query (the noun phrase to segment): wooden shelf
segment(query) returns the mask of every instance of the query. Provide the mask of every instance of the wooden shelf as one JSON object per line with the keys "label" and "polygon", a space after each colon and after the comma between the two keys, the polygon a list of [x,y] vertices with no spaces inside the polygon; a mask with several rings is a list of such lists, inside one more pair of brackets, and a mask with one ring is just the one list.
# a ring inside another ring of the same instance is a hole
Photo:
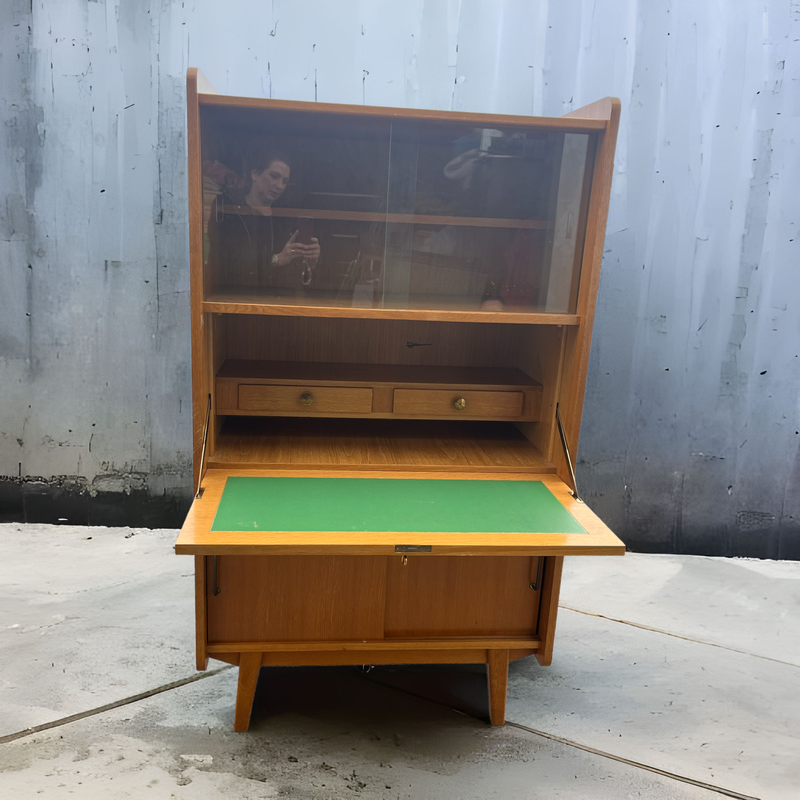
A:
{"label": "wooden shelf", "polygon": [[498,472],[555,473],[555,468],[512,423],[492,422],[329,419],[311,418],[304,419],[263,417],[259,418],[228,417],[219,434],[215,451],[208,459],[208,468],[243,469],[247,468],[398,470],[472,472]]}
{"label": "wooden shelf", "polygon": [[[578,314],[550,313],[522,307],[507,306],[503,312],[479,310],[480,302],[471,297],[438,295],[410,296],[404,307],[355,307],[346,305],[346,300],[339,296],[339,292],[316,290],[304,291],[276,290],[263,287],[237,287],[225,286],[207,295],[202,306],[203,312],[215,313],[318,317],[359,318],[459,322],[473,322],[538,325],[554,325],[577,326],[581,320]],[[396,306],[406,298],[397,296]]]}
{"label": "wooden shelf", "polygon": [[511,390],[534,387],[541,389],[541,385],[517,368],[458,367],[448,366],[368,364],[341,364],[325,362],[226,360],[216,374],[218,379],[242,379],[256,382],[287,383],[310,382],[321,385],[362,384],[369,387],[378,384],[400,384],[430,388],[456,386],[466,389],[500,389]]}
{"label": "wooden shelf", "polygon": [[223,213],[253,216],[269,216],[291,218],[301,218],[386,223],[397,223],[431,225],[505,228],[528,229],[538,229],[542,230],[553,229],[554,223],[543,220],[500,218],[391,213],[267,207],[240,205],[224,205]]}

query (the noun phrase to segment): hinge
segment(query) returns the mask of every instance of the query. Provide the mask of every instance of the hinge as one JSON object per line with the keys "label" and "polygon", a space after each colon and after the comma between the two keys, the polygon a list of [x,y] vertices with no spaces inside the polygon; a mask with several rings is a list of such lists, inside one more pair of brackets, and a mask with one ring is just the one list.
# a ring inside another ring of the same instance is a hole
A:
{"label": "hinge", "polygon": [[213,596],[217,596],[222,592],[218,585],[218,556],[214,555],[213,558],[213,586],[212,590]]}
{"label": "hinge", "polygon": [[529,586],[532,590],[538,590],[541,586],[542,578],[543,574],[544,560],[545,560],[543,556],[538,557],[537,571],[537,575],[535,581],[530,583]]}
{"label": "hinge", "polygon": [[557,402],[556,409],[556,419],[560,437],[565,456],[573,487],[570,493],[579,502],[583,502],[579,496],[575,474],[569,448],[559,410],[559,405]]}
{"label": "hinge", "polygon": [[203,435],[200,465],[197,488],[195,496],[196,499],[202,497],[202,491],[201,487],[205,457],[209,427],[211,412],[211,395],[209,392],[207,404],[207,409]]}

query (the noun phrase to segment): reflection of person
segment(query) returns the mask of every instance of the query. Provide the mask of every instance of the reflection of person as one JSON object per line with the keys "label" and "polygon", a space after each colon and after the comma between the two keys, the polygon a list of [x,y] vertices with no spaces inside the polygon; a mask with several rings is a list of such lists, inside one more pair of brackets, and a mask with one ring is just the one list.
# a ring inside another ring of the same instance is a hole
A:
{"label": "reflection of person", "polygon": [[236,286],[270,286],[278,288],[293,289],[309,285],[321,252],[318,239],[312,236],[301,242],[301,231],[288,218],[273,216],[273,206],[285,192],[291,176],[290,159],[277,151],[267,151],[251,160],[249,174],[246,180],[229,184],[230,188],[223,188],[217,198],[217,212],[212,219],[212,225],[216,223],[212,239],[219,283]]}
{"label": "reflection of person", "polygon": [[[250,188],[243,198],[247,205],[257,209],[266,216],[270,216],[272,204],[279,199],[288,186],[291,172],[288,157],[277,152],[269,152],[253,162],[250,174]],[[280,252],[274,252],[270,261],[273,266],[283,266],[289,263],[295,258],[304,258],[312,270],[321,255],[318,238],[311,238],[309,243],[297,242],[299,230],[295,230]]]}

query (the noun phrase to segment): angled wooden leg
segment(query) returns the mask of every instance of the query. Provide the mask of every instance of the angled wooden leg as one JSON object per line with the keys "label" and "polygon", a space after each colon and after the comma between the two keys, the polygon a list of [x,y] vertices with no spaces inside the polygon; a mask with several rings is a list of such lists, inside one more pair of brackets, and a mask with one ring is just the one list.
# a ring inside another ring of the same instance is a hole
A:
{"label": "angled wooden leg", "polygon": [[509,656],[509,650],[487,650],[487,664],[489,699],[490,719],[492,725],[503,725],[505,721],[505,712],[508,676]]}
{"label": "angled wooden leg", "polygon": [[238,685],[235,710],[234,731],[239,732],[246,732],[249,727],[253,701],[261,665],[262,653],[240,653]]}

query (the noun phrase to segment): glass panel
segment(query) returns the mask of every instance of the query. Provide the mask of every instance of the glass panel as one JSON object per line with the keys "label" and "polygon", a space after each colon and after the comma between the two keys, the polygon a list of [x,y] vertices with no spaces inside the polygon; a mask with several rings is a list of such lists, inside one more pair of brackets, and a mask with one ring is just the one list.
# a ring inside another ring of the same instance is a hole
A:
{"label": "glass panel", "polygon": [[351,120],[315,113],[273,112],[257,133],[239,129],[204,130],[203,142],[205,298],[255,302],[370,307],[379,304],[385,238],[390,122]]}
{"label": "glass panel", "polygon": [[311,112],[261,110],[258,115],[220,109],[203,121],[204,259],[205,298],[212,300],[351,307],[575,313],[588,193],[590,135],[520,128],[476,128],[460,123],[375,119]]}
{"label": "glass panel", "polygon": [[528,312],[575,312],[587,192],[585,181],[589,135],[512,129],[474,128],[456,124],[399,122],[392,126],[385,279],[383,300],[386,307]]}

